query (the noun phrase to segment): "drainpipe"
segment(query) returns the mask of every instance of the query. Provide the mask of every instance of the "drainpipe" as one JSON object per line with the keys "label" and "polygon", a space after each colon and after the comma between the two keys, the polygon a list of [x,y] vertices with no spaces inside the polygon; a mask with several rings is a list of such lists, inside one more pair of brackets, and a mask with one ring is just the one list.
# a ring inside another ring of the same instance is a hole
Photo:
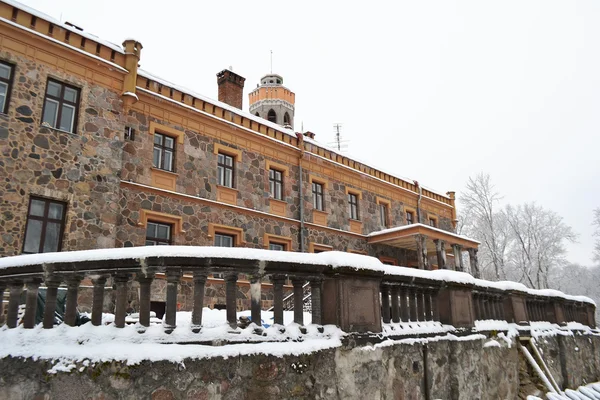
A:
{"label": "drainpipe", "polygon": [[418,223],[422,223],[421,216],[421,205],[422,193],[422,189],[419,184],[415,179],[414,184],[418,190],[417,212],[417,219]]}
{"label": "drainpipe", "polygon": [[302,161],[304,156],[303,135],[302,133],[296,133],[298,140],[298,145],[300,149],[301,153],[299,157],[299,175],[298,179],[299,189],[299,199],[300,221],[300,231],[299,236],[300,248],[300,252],[305,252],[305,243],[304,238],[305,234],[304,217],[304,207],[303,172]]}
{"label": "drainpipe", "polygon": [[424,386],[424,390],[425,400],[431,400],[431,395],[429,386],[428,367],[428,345],[427,343],[423,343],[423,372]]}

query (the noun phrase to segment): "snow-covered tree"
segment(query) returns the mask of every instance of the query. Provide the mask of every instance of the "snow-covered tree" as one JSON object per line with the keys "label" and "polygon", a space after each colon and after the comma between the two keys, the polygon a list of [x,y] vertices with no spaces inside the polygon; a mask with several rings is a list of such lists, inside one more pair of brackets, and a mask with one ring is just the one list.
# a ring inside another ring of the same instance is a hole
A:
{"label": "snow-covered tree", "polygon": [[482,242],[478,254],[480,268],[483,276],[495,280],[506,279],[505,268],[506,253],[510,242],[509,227],[505,215],[500,210],[500,204],[501,197],[494,187],[488,174],[480,173],[474,177],[470,177],[467,183],[466,188],[459,198],[461,205],[461,214],[459,220],[459,233],[463,233]]}
{"label": "snow-covered tree", "polygon": [[594,260],[600,263],[600,208],[598,208],[594,210],[593,224],[595,227],[594,235],[596,238],[594,245]]}
{"label": "snow-covered tree", "polygon": [[512,279],[517,280],[533,288],[549,288],[552,275],[559,268],[567,264],[565,243],[576,241],[576,235],[557,213],[543,208],[533,203],[528,203],[514,207],[509,205],[505,210],[505,215],[510,226],[513,239],[510,251],[510,267],[506,274]]}

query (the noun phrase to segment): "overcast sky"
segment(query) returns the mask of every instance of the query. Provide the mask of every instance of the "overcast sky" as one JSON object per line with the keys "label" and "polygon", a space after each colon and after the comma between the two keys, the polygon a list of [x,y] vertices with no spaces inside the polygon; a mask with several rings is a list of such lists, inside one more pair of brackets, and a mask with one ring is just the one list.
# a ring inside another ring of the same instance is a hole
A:
{"label": "overcast sky", "polygon": [[[303,127],[316,133],[316,139],[328,145],[333,139],[333,123],[341,123],[343,136],[348,142],[348,154],[442,192],[462,190],[468,177],[482,171],[489,173],[507,203],[535,202],[560,214],[579,235],[579,243],[569,246],[569,260],[590,265],[593,247],[592,210],[600,205],[600,1],[403,1],[399,2],[297,1],[293,3],[278,1],[144,1],[22,0],[26,4],[59,19],[75,23],[91,33],[120,45],[129,36],[143,43],[142,68],[213,98],[217,97],[216,73],[230,66],[246,79],[246,94],[255,87],[261,76],[270,71],[270,49],[274,52],[273,71],[282,75],[286,86],[296,93],[296,131]],[[248,110],[248,97],[244,96],[244,110]]]}

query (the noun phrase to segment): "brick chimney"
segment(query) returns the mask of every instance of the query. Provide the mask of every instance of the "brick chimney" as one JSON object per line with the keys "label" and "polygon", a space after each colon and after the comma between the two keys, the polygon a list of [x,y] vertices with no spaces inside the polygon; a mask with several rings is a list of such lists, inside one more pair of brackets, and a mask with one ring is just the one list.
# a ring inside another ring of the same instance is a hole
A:
{"label": "brick chimney", "polygon": [[243,89],[245,80],[246,79],[226,68],[217,74],[218,92],[218,100],[228,104],[241,110],[243,103]]}

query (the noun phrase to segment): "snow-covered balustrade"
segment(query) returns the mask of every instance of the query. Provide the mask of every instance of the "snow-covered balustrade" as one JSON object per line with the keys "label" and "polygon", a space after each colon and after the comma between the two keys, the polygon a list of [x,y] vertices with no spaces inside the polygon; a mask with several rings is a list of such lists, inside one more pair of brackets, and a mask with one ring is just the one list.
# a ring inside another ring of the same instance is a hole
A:
{"label": "snow-covered balustrade", "polygon": [[466,273],[446,270],[430,271],[385,265],[374,257],[338,252],[313,254],[252,249],[187,246],[154,246],[145,247],[50,253],[0,258],[0,299],[9,289],[9,299],[6,324],[10,329],[17,326],[20,299],[25,285],[27,291],[22,325],[26,328],[34,328],[38,289],[43,283],[47,288],[42,324],[45,329],[54,327],[58,286],[64,285],[67,289],[64,323],[71,326],[76,324],[77,300],[82,280],[89,277],[93,285],[91,323],[97,326],[102,324],[106,282],[111,279],[114,290],[114,326],[121,328],[125,326],[128,297],[127,284],[135,279],[139,285],[139,324],[146,327],[150,325],[151,284],[157,273],[165,274],[167,283],[164,327],[168,333],[177,327],[177,297],[183,274],[193,277],[192,331],[196,332],[202,329],[202,314],[206,280],[211,273],[223,274],[226,288],[226,318],[232,329],[237,327],[236,303],[238,278],[242,273],[250,280],[251,321],[261,321],[261,282],[268,278],[272,284],[274,323],[283,326],[284,296],[284,283],[288,278],[293,284],[292,298],[295,324],[304,325],[303,308],[309,288],[313,324],[334,324],[346,332],[377,333],[384,331],[382,324],[419,322],[421,326],[447,325],[456,328],[474,328],[476,320],[496,320],[524,324],[534,321],[545,321],[561,324],[576,322],[595,328],[595,304],[591,299],[581,296],[570,296],[555,290],[533,290],[514,282],[494,282],[477,279]]}

